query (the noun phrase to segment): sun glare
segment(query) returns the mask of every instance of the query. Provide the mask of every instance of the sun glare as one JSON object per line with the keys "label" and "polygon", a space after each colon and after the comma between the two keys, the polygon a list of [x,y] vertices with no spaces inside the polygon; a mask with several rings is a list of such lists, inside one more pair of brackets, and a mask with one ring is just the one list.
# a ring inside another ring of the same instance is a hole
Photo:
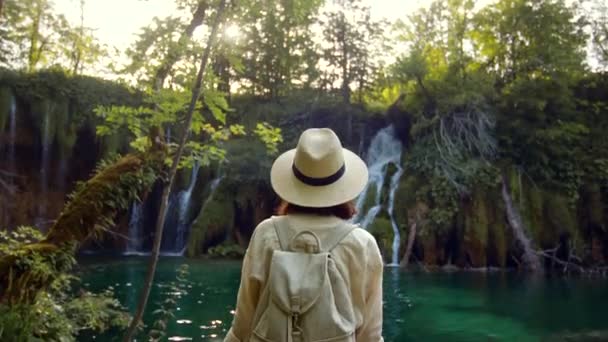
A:
{"label": "sun glare", "polygon": [[234,39],[238,38],[241,34],[240,30],[238,26],[234,24],[231,24],[226,27],[225,32],[226,37],[231,38],[229,39]]}

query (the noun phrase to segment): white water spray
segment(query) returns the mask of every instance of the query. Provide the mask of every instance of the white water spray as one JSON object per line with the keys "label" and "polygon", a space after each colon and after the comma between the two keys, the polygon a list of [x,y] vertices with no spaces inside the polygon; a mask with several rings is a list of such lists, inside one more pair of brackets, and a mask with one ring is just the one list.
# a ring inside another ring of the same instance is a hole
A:
{"label": "white water spray", "polygon": [[397,167],[397,171],[393,175],[391,178],[389,196],[388,211],[390,219],[394,234],[392,249],[393,252],[391,265],[398,265],[398,255],[400,243],[400,234],[399,227],[395,219],[394,214],[394,202],[395,194],[399,184],[399,181],[404,171],[399,162],[395,166]]}
{"label": "white water spray", "polygon": [[[366,161],[369,169],[369,181],[356,203],[358,214],[353,220],[366,229],[372,224],[378,214],[382,209],[382,192],[388,170],[389,165],[393,164],[396,169],[390,180],[389,196],[386,210],[390,219],[394,234],[392,250],[392,264],[398,264],[398,251],[400,243],[400,237],[399,228],[396,222],[393,214],[395,194],[399,184],[399,181],[403,173],[401,165],[402,143],[397,137],[394,127],[392,125],[382,129],[374,136],[368,149]],[[374,205],[365,213],[362,212],[363,208],[368,197],[368,192],[375,190],[374,197]]]}
{"label": "white water spray", "polygon": [[143,203],[133,202],[131,210],[131,214],[129,222],[128,233],[128,240],[125,255],[139,255],[142,251],[142,229],[143,207]]}
{"label": "white water spray", "polygon": [[200,168],[200,164],[196,160],[192,169],[190,181],[187,189],[179,194],[179,203],[178,224],[175,244],[176,250],[183,254],[183,251],[185,247],[185,236],[189,227],[188,216],[191,200],[192,192],[196,183],[197,178]]}

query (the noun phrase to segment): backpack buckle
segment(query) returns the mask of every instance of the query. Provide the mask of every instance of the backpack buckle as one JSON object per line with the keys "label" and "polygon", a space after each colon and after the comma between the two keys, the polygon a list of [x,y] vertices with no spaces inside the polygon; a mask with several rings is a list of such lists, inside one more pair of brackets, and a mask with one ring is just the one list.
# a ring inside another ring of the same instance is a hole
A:
{"label": "backpack buckle", "polygon": [[291,314],[292,325],[291,323],[292,328],[291,337],[292,337],[292,341],[296,342],[300,342],[303,341],[303,333],[302,329],[299,325],[299,315],[296,311]]}

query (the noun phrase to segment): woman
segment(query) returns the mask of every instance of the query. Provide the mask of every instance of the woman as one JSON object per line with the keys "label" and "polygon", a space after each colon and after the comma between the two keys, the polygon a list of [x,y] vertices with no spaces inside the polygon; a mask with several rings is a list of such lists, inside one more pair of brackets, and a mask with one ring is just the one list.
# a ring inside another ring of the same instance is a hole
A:
{"label": "woman", "polygon": [[[283,201],[278,210],[278,216],[265,220],[256,227],[244,259],[241,280],[233,323],[225,341],[307,341],[322,340],[310,336],[321,333],[308,331],[300,326],[302,318],[292,312],[287,324],[290,332],[288,337],[276,337],[260,336],[259,329],[274,329],[268,325],[283,325],[280,319],[266,319],[267,323],[261,323],[275,299],[268,289],[276,279],[271,274],[271,268],[276,272],[279,255],[291,258],[295,255],[284,242],[287,238],[279,236],[287,234],[291,240],[305,232],[314,237],[317,249],[307,249],[307,253],[327,252],[329,265],[338,271],[328,277],[333,282],[330,286],[330,293],[327,297],[320,295],[316,305],[326,307],[313,312],[319,317],[306,317],[309,330],[321,330],[338,315],[339,324],[346,326],[346,336],[335,341],[352,341],[375,342],[382,341],[382,282],[383,262],[375,239],[365,230],[358,228],[347,222],[356,212],[352,201],[362,192],[368,180],[368,171],[366,165],[357,155],[342,147],[340,140],[331,129],[307,129],[300,137],[297,147],[280,155],[273,164],[270,177],[273,189]],[[311,283],[319,277],[315,268],[308,268],[313,262],[310,258],[305,275],[295,278],[304,283]],[[296,273],[304,271],[294,267],[285,269],[287,273]],[[286,289],[278,288],[277,292],[284,292],[298,285],[296,281]],[[317,328],[309,329],[312,320]],[[333,315],[326,314],[330,305]],[[283,314],[280,309],[272,314]],[[351,319],[352,332],[348,333]],[[310,286],[305,285],[305,290],[310,290]]]}

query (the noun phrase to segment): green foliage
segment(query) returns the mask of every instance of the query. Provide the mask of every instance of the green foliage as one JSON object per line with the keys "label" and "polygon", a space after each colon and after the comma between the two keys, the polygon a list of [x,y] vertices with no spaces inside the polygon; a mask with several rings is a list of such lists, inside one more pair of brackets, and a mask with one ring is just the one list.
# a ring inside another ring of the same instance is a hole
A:
{"label": "green foliage", "polygon": [[546,0],[535,2],[530,2],[523,0],[501,0],[492,6],[488,6],[478,13],[475,20],[479,28],[473,34],[474,42],[479,50],[492,66],[487,70],[494,70],[504,85],[520,77],[528,78],[553,77],[564,75],[575,76],[582,71],[586,38],[584,17],[577,20],[577,10],[574,4],[570,6],[563,0]]}
{"label": "green foliage", "polygon": [[276,128],[265,122],[257,124],[254,132],[266,146],[267,150],[272,154],[276,154],[278,151],[278,144],[282,143],[283,141],[281,133],[281,128]]}
{"label": "green foliage", "polygon": [[[149,133],[162,127],[173,127],[174,123],[184,122],[191,95],[185,91],[161,90],[145,97],[143,105],[138,107],[119,106],[101,107],[95,108],[95,112],[104,122],[96,127],[97,135],[104,136],[118,133],[121,129],[127,129],[132,137],[131,147],[138,151],[143,152],[149,149],[152,144]],[[245,135],[244,128],[240,125],[223,126],[225,122],[225,111],[229,110],[226,100],[218,92],[208,92],[204,97],[204,101],[214,118],[221,125],[214,125],[203,116],[201,103],[197,104],[189,134],[194,134],[201,139],[187,141],[185,157],[180,161],[179,167],[192,167],[195,160],[204,165],[209,165],[212,161],[223,160],[225,153],[218,143],[228,140],[232,136]],[[177,148],[177,144],[169,142],[168,146],[173,149]]]}
{"label": "green foliage", "polygon": [[[47,130],[49,143],[57,143],[64,156],[68,156],[76,138],[76,132],[85,125],[94,125],[97,120],[93,112],[96,106],[127,105],[132,106],[141,103],[140,94],[128,88],[115,83],[86,76],[71,76],[62,71],[53,71],[47,70],[29,74],[0,69],[0,85],[12,91],[17,101],[30,104],[33,118],[33,125],[37,129],[42,140],[44,120],[49,120]],[[0,126],[2,122],[4,113],[0,113]]]}
{"label": "green foliage", "polygon": [[100,161],[95,171],[96,176],[86,182],[78,182],[73,192],[68,196],[69,200],[46,240],[63,242],[73,239],[79,242],[90,236],[99,237],[105,232],[110,230],[115,226],[116,212],[126,212],[133,201],[140,201],[140,195],[149,189],[156,180],[162,176],[163,168],[162,159],[164,154],[156,155],[149,153],[146,157],[130,155],[123,157],[115,155]]}
{"label": "green foliage", "polygon": [[[17,69],[24,69],[31,73],[41,67],[50,67],[69,70],[74,75],[82,72],[85,68],[94,65],[106,53],[94,36],[92,29],[84,26],[83,21],[77,28],[70,25],[64,15],[55,13],[52,0],[8,0],[4,3],[2,15],[7,20],[2,20],[0,27],[0,65],[5,65]],[[81,11],[83,11],[84,2],[80,1]]]}
{"label": "green foliage", "polygon": [[243,85],[252,84],[248,87],[252,94],[259,94],[271,99],[277,99],[288,94],[298,84],[309,84],[316,79],[316,64],[318,60],[312,39],[311,26],[314,21],[314,16],[322,4],[321,0],[298,0],[286,2],[271,2],[263,0],[253,0],[243,4],[235,14],[234,20],[238,20],[240,30],[246,38],[236,46],[241,55],[245,71],[241,75],[247,82]]}
{"label": "green foliage", "polygon": [[[437,196],[430,195],[430,203],[442,197],[446,203],[431,206],[431,221],[444,226],[452,218],[456,202],[450,187],[460,194],[468,194],[474,186],[496,186],[498,169],[513,163],[542,185],[566,193],[572,204],[576,203],[581,185],[590,180],[603,182],[605,161],[601,151],[605,151],[600,134],[605,131],[605,96],[595,91],[605,86],[600,77],[583,81],[581,86],[575,86],[584,73],[585,19],[576,4],[568,5],[563,0],[545,0],[534,2],[519,0],[502,0],[493,5],[476,9],[473,1],[438,1],[410,16],[409,21],[398,23],[399,40],[409,48],[408,53],[399,56],[381,88],[376,91],[376,99],[394,97],[398,88],[404,95],[403,109],[410,113],[413,121],[410,132],[414,143],[405,163],[411,172],[428,177]],[[576,88],[585,95],[575,95]]]}
{"label": "green foliage", "polygon": [[348,103],[351,99],[351,83],[356,83],[360,102],[364,92],[371,82],[371,77],[377,67],[379,59],[372,56],[374,49],[376,53],[375,57],[379,57],[378,51],[382,51],[384,46],[380,46],[382,24],[371,19],[371,8],[359,0],[344,1],[321,13],[319,22],[323,29],[324,46],[322,50],[322,63],[328,66],[319,70],[322,77],[319,81],[320,87],[327,90],[332,90],[335,83],[340,82],[340,91],[343,102]]}
{"label": "green foliage", "polygon": [[[76,341],[78,334],[84,331],[103,332],[113,327],[124,328],[129,320],[128,315],[110,291],[97,294],[84,290],[75,291],[80,279],[68,272],[75,263],[70,251],[63,251],[52,256],[39,252],[31,253],[19,261],[19,267],[28,268],[32,274],[53,273],[52,282],[37,294],[31,303],[10,304],[6,303],[0,304],[0,340],[9,341]],[[43,237],[39,230],[29,227],[20,227],[11,232],[0,231],[0,256],[22,256],[23,246],[42,241]],[[68,261],[59,261],[60,257]]]}
{"label": "green foliage", "polygon": [[22,245],[31,243],[42,240],[44,236],[40,231],[35,228],[24,226],[19,226],[15,231],[0,230],[0,254],[4,255],[11,254],[15,253]]}

